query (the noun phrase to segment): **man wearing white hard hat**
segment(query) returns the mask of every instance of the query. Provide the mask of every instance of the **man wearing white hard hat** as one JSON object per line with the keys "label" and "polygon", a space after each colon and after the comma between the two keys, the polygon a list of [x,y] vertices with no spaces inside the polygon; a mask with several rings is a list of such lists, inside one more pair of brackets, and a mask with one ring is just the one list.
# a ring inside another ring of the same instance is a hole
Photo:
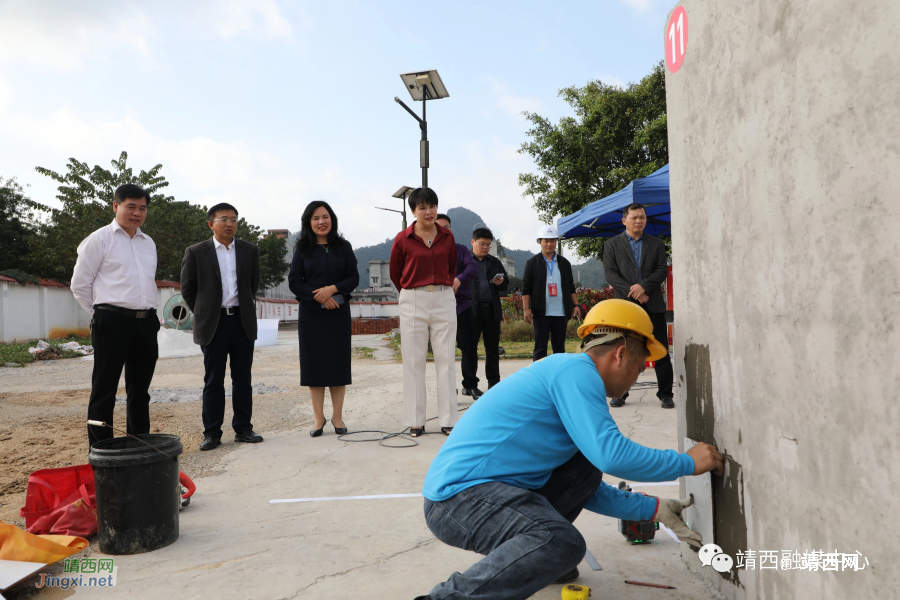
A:
{"label": "man wearing white hard hat", "polygon": [[558,234],[556,228],[551,225],[543,225],[538,229],[537,239],[542,251],[527,261],[524,269],[522,290],[524,318],[527,323],[533,324],[535,333],[535,343],[533,351],[533,360],[537,361],[547,356],[548,339],[551,343],[554,354],[564,353],[567,324],[568,319],[581,315],[581,309],[578,304],[571,265],[568,260],[556,253]]}

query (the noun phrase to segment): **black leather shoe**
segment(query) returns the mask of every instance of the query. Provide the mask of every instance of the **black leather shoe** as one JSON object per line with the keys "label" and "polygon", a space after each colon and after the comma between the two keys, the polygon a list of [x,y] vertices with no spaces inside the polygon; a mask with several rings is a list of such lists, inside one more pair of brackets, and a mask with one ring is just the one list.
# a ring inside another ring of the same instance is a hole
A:
{"label": "black leather shoe", "polygon": [[570,583],[578,578],[579,574],[578,568],[576,566],[573,570],[563,575],[556,580],[553,584],[565,584]]}
{"label": "black leather shoe", "polygon": [[311,429],[309,433],[311,437],[317,437],[322,436],[325,425],[327,425],[328,420],[326,419],[321,428],[312,430]]}
{"label": "black leather shoe", "polygon": [[661,407],[664,409],[669,409],[676,408],[672,397],[666,396],[661,398]]}
{"label": "black leather shoe", "polygon": [[609,404],[610,407],[620,407],[624,405],[625,403],[625,399],[623,396],[622,398],[614,399],[610,399]]}
{"label": "black leather shoe", "polygon": [[236,442],[254,443],[258,443],[263,441],[263,437],[251,430],[243,432],[236,433],[234,440]]}
{"label": "black leather shoe", "polygon": [[203,440],[200,445],[200,451],[208,451],[213,449],[220,445],[221,445],[221,434],[217,435],[205,435]]}
{"label": "black leather shoe", "polygon": [[463,388],[463,395],[467,396],[471,396],[475,401],[484,394],[477,386],[473,388]]}
{"label": "black leather shoe", "polygon": [[412,437],[418,437],[424,435],[425,431],[424,425],[423,427],[414,427],[410,428],[410,433],[408,434]]}
{"label": "black leather shoe", "polygon": [[340,428],[335,425],[333,420],[332,418],[332,423],[336,434],[338,435],[342,435],[346,434],[349,430],[345,427]]}
{"label": "black leather shoe", "polygon": [[449,436],[453,429],[453,427],[441,427],[441,432],[445,435]]}

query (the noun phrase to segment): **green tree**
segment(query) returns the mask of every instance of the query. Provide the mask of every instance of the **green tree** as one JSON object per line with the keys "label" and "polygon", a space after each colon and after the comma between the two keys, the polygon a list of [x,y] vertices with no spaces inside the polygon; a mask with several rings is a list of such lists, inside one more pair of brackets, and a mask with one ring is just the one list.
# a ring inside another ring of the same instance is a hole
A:
{"label": "green tree", "polygon": [[[646,176],[668,163],[667,127],[664,66],[661,61],[638,83],[631,83],[625,88],[605,84],[598,80],[589,82],[583,87],[570,87],[560,90],[559,94],[574,110],[575,116],[562,117],[557,125],[534,113],[524,113],[532,126],[527,133],[531,140],[522,144],[518,152],[533,157],[538,173],[519,174],[519,184],[524,188],[523,196],[530,198],[543,221],[549,224],[561,216],[570,214],[625,187],[632,180]],[[581,257],[602,255],[603,238],[579,238],[569,242]]]}
{"label": "green tree", "polygon": [[26,196],[22,187],[15,179],[4,180],[0,177],[0,270],[13,270],[20,271],[27,268],[26,257],[30,247],[37,237],[38,213],[48,210]]}
{"label": "green tree", "polygon": [[506,291],[500,294],[502,297],[514,295],[516,288],[518,288],[521,292],[522,284],[522,278],[517,276],[509,276],[509,282],[508,287]]}
{"label": "green tree", "polygon": [[[31,272],[60,281],[69,281],[77,258],[77,246],[92,232],[110,223],[114,217],[112,206],[115,189],[119,186],[128,183],[139,185],[151,195],[148,215],[142,230],[155,241],[158,258],[157,279],[179,281],[183,256],[186,247],[210,238],[212,234],[207,223],[207,207],[176,200],[160,191],[170,184],[160,173],[162,165],[158,164],[148,171],[141,171],[137,175],[127,164],[127,152],[122,152],[117,160],[111,161],[112,169],[104,169],[98,165],[91,168],[85,163],[70,157],[64,175],[40,166],[37,171],[61,183],[56,196],[64,206],[60,209],[51,209],[50,218],[40,225],[38,236],[31,245],[28,262]],[[262,237],[262,230],[240,217],[235,237],[258,245]]]}
{"label": "green tree", "polygon": [[[169,236],[193,238],[199,230],[192,221],[166,218],[167,209],[175,207],[174,213],[184,213],[186,203],[178,203],[158,191],[169,184],[159,173],[163,165],[157,165],[148,171],[142,171],[136,175],[127,165],[127,152],[122,152],[118,160],[112,160],[112,171],[96,165],[92,168],[85,163],[70,157],[63,175],[43,167],[36,167],[36,171],[61,183],[56,197],[62,204],[62,209],[51,209],[50,218],[41,225],[39,238],[32,247],[28,261],[32,272],[61,281],[69,281],[77,258],[77,247],[90,233],[110,223],[114,217],[112,206],[115,188],[128,182],[138,185],[150,193],[151,201],[147,221],[142,229],[156,242],[161,255],[166,256],[168,248],[161,247],[153,221],[157,220],[170,226]],[[157,278],[171,276],[173,266],[161,260]]]}
{"label": "green tree", "polygon": [[286,238],[273,235],[269,235],[263,239],[259,240],[258,245],[260,253],[260,275],[259,292],[261,293],[265,290],[279,285],[283,280],[289,268],[289,263],[286,255],[288,247]]}

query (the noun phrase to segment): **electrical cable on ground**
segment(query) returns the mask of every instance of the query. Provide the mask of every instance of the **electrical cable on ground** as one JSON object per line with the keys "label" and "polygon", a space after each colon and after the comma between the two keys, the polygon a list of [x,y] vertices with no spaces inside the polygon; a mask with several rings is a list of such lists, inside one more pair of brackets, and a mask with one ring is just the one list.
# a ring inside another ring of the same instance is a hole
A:
{"label": "electrical cable on ground", "polygon": [[[363,430],[348,432],[336,437],[341,441],[358,443],[365,442],[377,442],[382,446],[388,448],[407,448],[414,447],[419,445],[418,441],[407,435],[410,427],[406,427],[405,429],[399,432],[388,432],[380,430]],[[655,388],[657,385],[657,381],[643,381],[635,384],[629,391]],[[380,437],[373,437],[362,439],[345,439],[346,437],[365,433],[384,434]],[[391,444],[384,443],[392,438],[400,438],[409,443],[401,445]],[[439,434],[444,435],[439,431],[433,432],[426,432],[421,435],[432,435]],[[471,407],[471,405],[457,409],[460,413]],[[433,417],[429,419],[426,419],[426,423],[438,419],[438,417]]]}
{"label": "electrical cable on ground", "polygon": [[[378,442],[381,446],[389,448],[407,448],[414,447],[419,445],[418,441],[405,434],[411,427],[407,427],[400,432],[388,432],[380,430],[363,430],[350,432],[337,436],[339,440],[349,442]],[[381,437],[375,437],[363,439],[343,439],[347,436],[361,434],[368,433],[385,434]],[[412,443],[401,445],[385,444],[384,441],[397,437]],[[439,434],[444,435],[441,431],[434,432],[425,432],[421,435],[430,435]],[[457,409],[459,413],[466,410],[472,405]],[[429,419],[426,419],[426,423],[438,419],[438,417],[433,417]]]}

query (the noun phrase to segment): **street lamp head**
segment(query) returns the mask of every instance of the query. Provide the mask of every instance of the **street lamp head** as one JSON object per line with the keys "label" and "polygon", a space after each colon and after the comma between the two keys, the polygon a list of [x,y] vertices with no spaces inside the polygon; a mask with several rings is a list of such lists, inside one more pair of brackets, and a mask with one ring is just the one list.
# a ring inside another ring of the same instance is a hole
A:
{"label": "street lamp head", "polygon": [[426,70],[401,74],[400,76],[404,84],[414,101],[422,101],[427,93],[427,100],[433,100],[450,97],[437,71],[435,70]]}
{"label": "street lamp head", "polygon": [[411,192],[416,188],[408,186],[402,186],[399,190],[392,195],[392,197],[397,198],[404,200],[408,197]]}

